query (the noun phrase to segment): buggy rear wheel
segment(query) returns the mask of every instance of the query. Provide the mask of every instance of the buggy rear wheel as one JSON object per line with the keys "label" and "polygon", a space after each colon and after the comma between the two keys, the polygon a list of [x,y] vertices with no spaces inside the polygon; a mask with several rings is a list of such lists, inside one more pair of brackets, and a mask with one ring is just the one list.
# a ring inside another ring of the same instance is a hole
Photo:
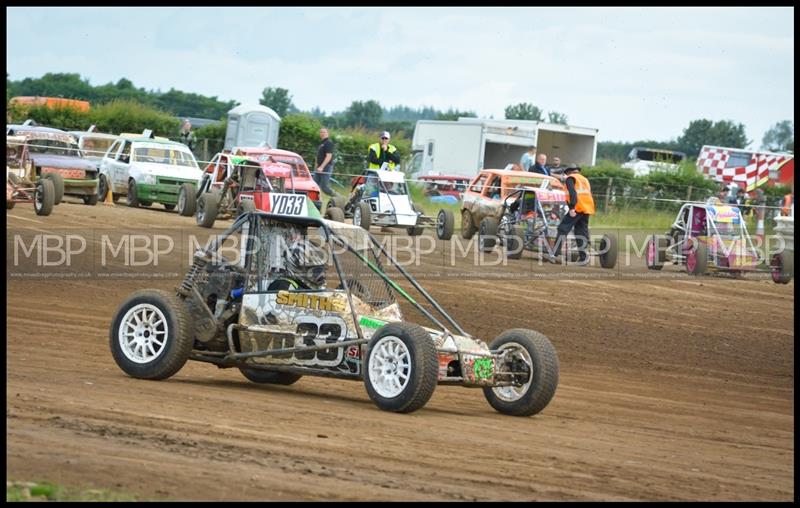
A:
{"label": "buggy rear wheel", "polygon": [[686,263],[687,273],[694,275],[701,275],[706,274],[708,262],[708,252],[706,244],[699,241],[695,240],[696,248],[690,248],[686,253]]}
{"label": "buggy rear wheel", "polygon": [[98,202],[99,197],[97,193],[89,195],[82,196],[82,201],[83,199],[84,204],[91,206],[95,206]]}
{"label": "buggy rear wheel", "polygon": [[791,280],[793,276],[793,256],[786,251],[773,254],[770,267],[772,280],[778,284],[788,284]]}
{"label": "buggy rear wheel", "polygon": [[611,269],[616,265],[618,254],[618,248],[616,236],[603,235],[600,241],[599,252],[600,250],[599,258],[600,264],[602,268]]}
{"label": "buggy rear wheel", "polygon": [[168,378],[178,372],[189,358],[193,345],[192,325],[189,313],[183,300],[171,293],[159,290],[143,290],[133,294],[119,307],[112,322],[109,334],[111,352],[116,364],[127,374],[135,378],[159,380]]}
{"label": "buggy rear wheel", "polygon": [[344,222],[345,218],[344,212],[341,208],[333,206],[334,207],[330,206],[326,209],[324,217],[329,220],[336,222]]}
{"label": "buggy rear wheel", "polygon": [[669,239],[659,235],[651,235],[646,246],[645,259],[647,268],[653,270],[661,270],[666,259],[665,244]]}
{"label": "buggy rear wheel", "polygon": [[370,226],[371,222],[371,208],[369,202],[362,201],[356,205],[353,214],[353,224],[366,230],[369,231]]}
{"label": "buggy rear wheel", "polygon": [[[415,226],[407,227],[408,236],[418,236],[424,233],[424,229],[422,226]],[[419,216],[425,212],[416,204],[412,204],[412,208],[417,214],[417,225],[419,222]]]}
{"label": "buggy rear wheel", "polygon": [[535,331],[526,329],[511,329],[500,334],[490,345],[490,350],[508,351],[506,366],[509,371],[522,373],[515,376],[516,384],[509,386],[487,387],[483,389],[484,395],[491,406],[500,413],[515,416],[529,416],[541,412],[553,398],[557,387],[559,376],[559,360],[554,347],[547,337]]}
{"label": "buggy rear wheel", "polygon": [[521,259],[524,247],[523,242],[524,242],[522,230],[519,226],[512,225],[510,233],[506,236],[505,241],[506,252],[509,259]]}
{"label": "buggy rear wheel", "polygon": [[54,173],[45,173],[43,177],[52,181],[54,188],[55,193],[54,200],[54,205],[60,204],[63,200],[65,186],[64,179],[62,175],[58,173]]}
{"label": "buggy rear wheel", "polygon": [[432,396],[437,384],[438,372],[438,358],[434,344],[429,334],[420,325],[404,322],[396,322],[385,325],[376,331],[368,344],[365,362],[364,380],[367,392],[371,400],[382,410],[404,413],[410,413],[424,406]]}
{"label": "buggy rear wheel", "polygon": [[266,370],[257,368],[239,367],[240,372],[250,381],[254,383],[262,384],[290,385],[301,379],[303,375],[287,372],[282,372]]}
{"label": "buggy rear wheel", "polygon": [[484,252],[490,252],[496,244],[497,240],[498,221],[492,217],[485,217],[480,224],[478,244],[479,242],[479,248]]}
{"label": "buggy rear wheel", "polygon": [[48,179],[40,179],[36,184],[36,189],[34,197],[34,208],[36,215],[43,216],[48,216],[53,211],[55,196],[55,191],[52,180]]}
{"label": "buggy rear wheel", "polygon": [[346,201],[344,197],[340,196],[331,196],[326,206],[326,210],[333,207],[338,208],[344,210],[346,205]]}
{"label": "buggy rear wheel", "polygon": [[441,240],[450,240],[454,230],[454,215],[452,211],[444,209],[441,209],[438,214],[437,219],[436,233],[438,238]]}
{"label": "buggy rear wheel", "polygon": [[199,226],[207,228],[213,227],[217,215],[218,199],[216,195],[212,193],[205,193],[199,197],[197,202],[196,221]]}

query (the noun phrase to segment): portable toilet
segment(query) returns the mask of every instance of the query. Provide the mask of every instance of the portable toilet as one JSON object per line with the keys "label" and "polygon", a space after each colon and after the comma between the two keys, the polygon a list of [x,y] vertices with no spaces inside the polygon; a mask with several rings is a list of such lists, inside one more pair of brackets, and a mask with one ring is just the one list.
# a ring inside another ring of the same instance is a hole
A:
{"label": "portable toilet", "polygon": [[227,126],[224,149],[230,149],[234,147],[259,147],[268,146],[272,148],[277,148],[278,137],[281,119],[275,111],[263,105],[239,105],[228,112]]}

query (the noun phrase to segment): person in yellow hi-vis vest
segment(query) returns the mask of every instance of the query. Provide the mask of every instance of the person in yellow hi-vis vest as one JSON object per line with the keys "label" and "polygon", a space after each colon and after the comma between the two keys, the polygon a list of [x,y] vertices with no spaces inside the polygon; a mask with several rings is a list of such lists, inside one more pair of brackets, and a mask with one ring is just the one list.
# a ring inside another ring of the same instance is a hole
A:
{"label": "person in yellow hi-vis vest", "polygon": [[559,263],[562,245],[566,236],[574,228],[577,247],[579,255],[579,264],[584,264],[588,257],[586,251],[589,239],[589,217],[595,213],[595,206],[589,181],[584,176],[580,174],[581,168],[575,165],[571,165],[564,170],[564,179],[568,194],[568,213],[564,215],[558,227],[556,240],[553,254],[548,257],[549,262]]}
{"label": "person in yellow hi-vis vest", "polygon": [[400,163],[400,155],[395,146],[390,144],[390,135],[388,131],[383,131],[380,136],[380,142],[371,144],[368,153],[368,169],[380,169],[383,163],[388,163],[389,170],[394,170]]}

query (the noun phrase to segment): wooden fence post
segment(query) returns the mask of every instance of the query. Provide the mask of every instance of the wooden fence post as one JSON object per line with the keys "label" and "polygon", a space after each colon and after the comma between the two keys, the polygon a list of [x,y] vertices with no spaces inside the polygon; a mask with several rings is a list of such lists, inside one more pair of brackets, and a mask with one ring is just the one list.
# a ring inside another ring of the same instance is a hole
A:
{"label": "wooden fence post", "polygon": [[613,177],[609,177],[608,181],[608,185],[606,191],[605,201],[604,208],[604,213],[606,214],[608,213],[610,197],[612,184],[613,182]]}
{"label": "wooden fence post", "polygon": [[688,187],[686,198],[687,203],[688,202],[691,201],[692,187],[690,184]]}

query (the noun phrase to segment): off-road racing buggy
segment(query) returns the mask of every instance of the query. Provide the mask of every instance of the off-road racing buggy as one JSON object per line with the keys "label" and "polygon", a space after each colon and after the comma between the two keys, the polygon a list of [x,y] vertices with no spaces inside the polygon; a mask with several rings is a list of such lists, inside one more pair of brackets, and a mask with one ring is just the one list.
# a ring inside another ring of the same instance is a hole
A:
{"label": "off-road racing buggy", "polygon": [[[200,227],[212,228],[215,220],[235,218],[242,213],[258,209],[269,210],[269,195],[275,192],[284,192],[286,187],[293,188],[291,184],[287,185],[282,177],[270,176],[275,171],[270,171],[270,166],[286,166],[279,163],[271,163],[266,166],[251,157],[241,156],[230,156],[230,165],[217,165],[212,173],[205,173],[199,184],[195,218]],[[287,166],[285,170],[277,173],[288,174],[291,182],[291,172]],[[181,197],[186,198],[191,194],[182,190]]]}
{"label": "off-road racing buggy", "polygon": [[22,136],[7,136],[7,182],[6,209],[11,211],[17,203],[33,203],[36,214],[44,217],[51,213],[55,203],[56,192],[53,181],[47,178],[40,178],[33,182],[29,176],[30,165],[20,166],[16,164],[19,151],[23,149],[26,139]]}
{"label": "off-road racing buggy", "polygon": [[352,178],[351,200],[337,195],[330,199],[325,210],[325,217],[335,221],[342,221],[346,218],[352,218],[353,224],[368,230],[371,225],[386,227],[405,227],[409,235],[414,236],[421,235],[425,227],[435,227],[439,239],[450,239],[454,229],[454,215],[448,210],[441,211],[436,219],[426,215],[420,207],[412,202],[402,171],[387,170],[385,164],[379,169],[367,169],[363,175]]}
{"label": "off-road racing buggy", "polygon": [[[505,248],[507,257],[511,259],[520,259],[524,250],[540,252],[546,256],[552,255],[557,237],[557,228],[568,209],[565,191],[559,188],[549,188],[550,180],[542,180],[539,187],[519,186],[504,198],[499,220],[494,215],[487,215],[481,220],[478,232],[478,247],[485,252],[490,252],[497,246]],[[596,248],[587,245],[587,256],[597,256],[602,268],[612,268],[616,265],[618,248],[616,236],[602,235]],[[571,262],[577,262],[579,258],[578,239],[571,232],[564,240],[565,244],[562,248]]]}
{"label": "off-road racing buggy", "polygon": [[[694,275],[701,275],[711,271],[730,274],[735,277],[742,277],[747,272],[757,271],[757,266],[765,260],[753,244],[739,207],[716,203],[684,203],[669,231],[664,235],[652,235],[646,243],[645,258],[647,267],[652,270],[661,270],[666,262],[685,266],[688,273]],[[779,255],[775,265],[769,267],[775,281],[785,283],[792,279],[793,259],[781,264],[788,256]]]}
{"label": "off-road racing buggy", "polygon": [[[112,356],[126,374],[139,379],[166,379],[178,372],[189,359],[215,364],[222,368],[236,367],[253,383],[290,385],[306,374],[364,381],[369,398],[382,410],[408,413],[424,407],[439,383],[481,388],[490,405],[503,414],[526,416],[541,412],[555,395],[559,374],[559,362],[555,349],[546,336],[528,329],[510,329],[498,335],[490,345],[468,334],[364,228],[323,219],[305,195],[274,193],[271,210],[242,214],[231,227],[195,254],[193,265],[175,293],[153,290],[137,291],[124,301],[113,318],[109,336]],[[408,309],[426,318],[431,326],[425,328],[406,319],[397,296]],[[221,252],[233,252],[230,261]]]}

